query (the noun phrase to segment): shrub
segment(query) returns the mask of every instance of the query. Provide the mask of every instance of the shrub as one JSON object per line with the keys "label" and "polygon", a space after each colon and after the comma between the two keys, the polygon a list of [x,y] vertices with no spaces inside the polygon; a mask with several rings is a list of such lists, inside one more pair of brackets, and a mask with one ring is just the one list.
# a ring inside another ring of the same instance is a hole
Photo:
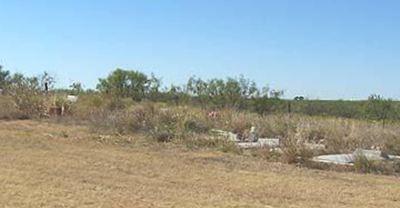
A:
{"label": "shrub", "polygon": [[205,121],[195,117],[193,117],[186,119],[184,122],[184,126],[186,131],[194,133],[205,133],[209,131],[210,129],[210,125]]}
{"label": "shrub", "polygon": [[375,172],[377,168],[374,161],[371,161],[367,159],[364,155],[357,155],[354,163],[354,167],[357,172],[366,173],[370,173],[374,171]]}
{"label": "shrub", "polygon": [[380,174],[391,175],[395,174],[400,173],[399,164],[397,161],[378,161],[368,160],[365,156],[361,155],[357,155],[354,164],[354,168],[356,172],[363,173],[371,173]]}
{"label": "shrub", "polygon": [[150,131],[150,136],[158,142],[171,142],[173,138],[174,140],[175,135],[172,129],[160,129],[156,128],[156,129]]}
{"label": "shrub", "polygon": [[146,131],[149,130],[153,129],[154,127],[155,118],[157,114],[157,112],[153,105],[134,105],[126,110],[125,113],[126,119],[125,124],[128,128],[128,132]]}
{"label": "shrub", "polygon": [[387,138],[384,145],[384,148],[387,153],[395,155],[400,155],[400,138],[397,137],[397,136],[394,136]]}
{"label": "shrub", "polygon": [[305,162],[313,156],[313,151],[311,150],[297,139],[295,135],[291,135],[283,140],[282,158],[282,161],[290,164],[295,163],[303,163]]}
{"label": "shrub", "polygon": [[10,84],[8,86],[7,91],[18,110],[26,117],[42,117],[46,115],[47,111],[48,99],[41,90],[41,85],[40,81],[38,77],[25,77],[21,74],[14,74],[10,80]]}
{"label": "shrub", "polygon": [[15,105],[12,101],[10,97],[0,95],[0,119],[21,119],[25,118],[25,116],[21,114],[21,112],[17,109]]}

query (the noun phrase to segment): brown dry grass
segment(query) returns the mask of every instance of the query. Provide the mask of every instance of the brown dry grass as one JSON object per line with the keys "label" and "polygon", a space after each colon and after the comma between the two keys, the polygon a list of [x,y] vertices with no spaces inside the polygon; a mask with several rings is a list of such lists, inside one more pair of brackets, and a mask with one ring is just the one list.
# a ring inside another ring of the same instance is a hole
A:
{"label": "brown dry grass", "polygon": [[[349,153],[358,148],[369,149],[380,149],[391,154],[400,155],[400,124],[398,121],[389,123],[383,128],[382,123],[368,120],[363,120],[327,117],[313,117],[301,115],[274,114],[266,115],[260,115],[253,113],[242,111],[237,111],[230,109],[224,109],[220,110],[217,118],[208,118],[206,110],[188,106],[171,106],[161,103],[146,102],[142,103],[127,104],[124,108],[116,110],[111,110],[106,107],[98,107],[88,108],[88,104],[84,104],[78,103],[75,107],[73,117],[78,118],[89,118],[90,122],[95,126],[97,131],[109,130],[123,134],[142,132],[152,133],[155,138],[161,137],[160,141],[165,137],[170,138],[166,140],[183,139],[188,137],[187,133],[205,133],[210,129],[220,129],[233,132],[244,136],[248,134],[251,127],[255,127],[260,137],[279,138],[283,141],[293,141],[298,145],[314,143],[325,145],[324,153]],[[296,157],[299,155],[292,155]]]}
{"label": "brown dry grass", "polygon": [[11,99],[11,98],[6,96],[0,95],[0,119],[11,119],[20,118],[22,117],[20,112],[17,109]]}
{"label": "brown dry grass", "polygon": [[398,207],[400,203],[400,180],[395,177],[332,172],[301,169],[294,166],[272,163],[257,159],[211,151],[189,151],[171,144],[150,144],[139,136],[124,139],[125,143],[112,136],[93,135],[85,126],[63,125],[32,121],[0,121],[0,207]]}

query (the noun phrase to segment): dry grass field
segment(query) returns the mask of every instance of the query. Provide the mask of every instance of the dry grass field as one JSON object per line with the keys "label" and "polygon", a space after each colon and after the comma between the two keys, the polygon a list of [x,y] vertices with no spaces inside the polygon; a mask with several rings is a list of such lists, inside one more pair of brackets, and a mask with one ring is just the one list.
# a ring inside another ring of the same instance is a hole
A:
{"label": "dry grass field", "polygon": [[69,125],[35,121],[0,121],[0,207],[364,207],[400,207],[400,179],[396,177],[312,170],[299,168],[294,166],[277,163],[270,163],[259,159],[208,150],[189,151],[176,145],[145,142],[141,136],[121,139],[114,136],[103,136],[95,135],[84,126]]}

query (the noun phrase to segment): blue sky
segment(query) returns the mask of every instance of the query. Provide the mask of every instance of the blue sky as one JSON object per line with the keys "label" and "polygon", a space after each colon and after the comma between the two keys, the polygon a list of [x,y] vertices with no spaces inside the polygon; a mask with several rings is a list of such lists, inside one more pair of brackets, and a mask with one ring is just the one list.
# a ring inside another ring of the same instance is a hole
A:
{"label": "blue sky", "polygon": [[183,84],[192,74],[205,78],[235,76],[243,75],[254,80],[259,84],[285,90],[286,96],[304,95],[311,98],[328,99],[362,99],[373,93],[377,93],[387,97],[400,99],[400,40],[400,1],[392,0],[236,0],[92,0],[26,0],[0,1],[0,64],[12,71],[35,75],[45,70],[55,75],[59,86],[67,86],[74,81],[82,81],[86,87],[94,87],[99,77],[104,77],[112,70],[118,67],[138,70],[148,73],[153,72],[162,78],[165,85],[173,84]]}

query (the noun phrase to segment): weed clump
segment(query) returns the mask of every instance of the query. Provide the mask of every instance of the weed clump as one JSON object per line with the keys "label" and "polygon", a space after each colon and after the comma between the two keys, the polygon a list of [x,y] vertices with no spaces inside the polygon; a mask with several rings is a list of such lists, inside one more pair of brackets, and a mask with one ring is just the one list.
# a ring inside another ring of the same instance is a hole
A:
{"label": "weed clump", "polygon": [[304,163],[310,159],[314,154],[312,150],[307,147],[303,144],[296,143],[292,140],[287,140],[284,142],[284,146],[282,150],[282,155],[281,160],[286,163],[293,164]]}
{"label": "weed clump", "polygon": [[396,175],[400,174],[400,161],[396,160],[390,161],[370,160],[363,155],[362,154],[358,154],[355,158],[354,165],[354,169],[356,172],[370,174],[370,173],[388,175]]}

